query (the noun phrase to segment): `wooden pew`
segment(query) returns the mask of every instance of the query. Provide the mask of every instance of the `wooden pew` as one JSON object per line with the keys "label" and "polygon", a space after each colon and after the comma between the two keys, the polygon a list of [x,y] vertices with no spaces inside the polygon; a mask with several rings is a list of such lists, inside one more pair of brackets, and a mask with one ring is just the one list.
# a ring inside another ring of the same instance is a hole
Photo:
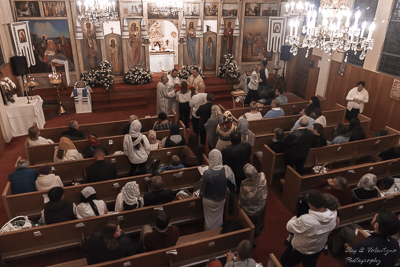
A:
{"label": "wooden pew", "polygon": [[[355,160],[355,159],[379,153],[392,147],[398,145],[399,137],[398,131],[386,126],[385,128],[388,132],[387,136],[378,137],[341,144],[331,145],[320,148],[314,148],[310,149],[308,156],[304,165],[305,168],[321,165],[327,162],[339,162],[349,160]],[[261,169],[265,174],[270,185],[272,184],[272,178],[274,173],[284,172],[286,168],[284,153],[277,154],[266,145],[264,145],[263,150],[262,165]]]}
{"label": "wooden pew", "polygon": [[[284,111],[286,116],[290,115],[294,115],[300,113],[303,109],[309,105],[309,101],[301,101],[297,102],[293,102],[279,105]],[[247,107],[243,108],[229,109],[229,110],[236,119],[239,119],[239,117],[250,111],[250,107]],[[271,105],[263,106],[260,105],[258,109],[259,112],[264,116],[267,112],[271,110]],[[321,96],[317,96],[320,100],[321,111],[322,110],[326,99]]]}
{"label": "wooden pew", "polygon": [[[94,133],[101,137],[121,135],[123,128],[129,124],[129,120],[122,120],[116,121],[105,122],[86,124],[79,124],[79,130],[85,132],[86,135]],[[68,125],[66,126],[59,127],[40,129],[40,135],[45,138],[51,139],[55,142],[59,141],[61,137],[61,133],[68,130]],[[139,120],[142,124],[142,128],[146,131],[152,129],[155,122],[159,120],[157,116],[146,118],[139,118]],[[172,110],[173,115],[168,115],[167,119],[172,122],[178,123],[178,117],[175,111]]]}
{"label": "wooden pew", "polygon": [[[95,189],[98,199],[104,200],[107,203],[114,203],[123,186],[130,181],[136,181],[139,186],[142,195],[148,191],[148,185],[146,181],[146,177],[151,177],[151,174],[142,175],[85,184],[81,184],[74,186],[64,187],[64,198],[74,203],[80,203],[80,193],[83,188],[90,185]],[[44,200],[47,195],[48,191],[39,191],[21,194],[11,195],[11,184],[8,182],[2,194],[2,198],[7,215],[9,219],[20,215],[40,217],[40,211],[45,208]],[[174,190],[193,188],[193,185],[199,182],[202,176],[200,174],[197,166],[171,171],[167,171],[160,174],[163,179],[164,184],[164,188],[168,188]]]}
{"label": "wooden pew", "polygon": [[[35,165],[53,162],[53,159],[55,148],[59,143],[53,143],[55,144],[50,144],[35,146],[24,146],[26,156],[31,165]],[[119,135],[115,136],[111,136],[103,137],[99,138],[100,144],[106,147],[108,151],[111,155],[117,151],[123,151],[123,145],[124,135]],[[75,146],[80,153],[83,153],[83,151],[88,145],[87,140],[78,140],[73,142]],[[170,130],[166,130],[162,131],[157,131],[157,139],[159,140],[170,135]],[[186,128],[183,123],[179,121],[180,132],[186,139]],[[147,135],[147,131],[141,134]]]}
{"label": "wooden pew", "polygon": [[[183,242],[172,247],[167,248],[144,253],[112,261],[102,263],[90,266],[103,267],[137,266],[155,267],[166,266],[181,266],[194,263],[192,262],[205,262],[214,257],[219,256],[235,248],[242,240],[247,239],[253,242],[254,236],[254,226],[242,209],[239,210],[238,220],[243,229],[225,234],[217,234],[216,231],[205,231],[181,237],[181,238],[194,241]],[[86,261],[83,259],[78,261],[73,261],[75,267],[86,266]],[[53,267],[59,266],[57,267],[72,266],[68,263],[65,264],[55,265]]]}
{"label": "wooden pew", "polygon": [[280,262],[272,252],[269,256],[269,259],[267,267],[282,267],[281,263]]}
{"label": "wooden pew", "polygon": [[[0,252],[3,260],[47,252],[79,245],[83,236],[87,237],[96,232],[99,232],[104,224],[110,221],[119,221],[122,229],[127,233],[139,232],[144,224],[153,224],[154,219],[153,215],[154,211],[157,206],[151,206],[129,211],[126,211],[83,219],[79,219],[55,224],[41,226],[18,231],[0,234]],[[174,201],[161,206],[170,216],[172,225],[185,222],[196,221],[203,219],[203,214],[202,201],[200,197],[197,197],[178,201]]]}
{"label": "wooden pew", "polygon": [[[92,158],[90,159],[85,159],[81,160],[64,162],[56,163],[47,163],[51,166],[54,167],[56,172],[60,177],[64,183],[72,182],[72,180],[83,182],[84,178],[84,170],[96,161]],[[130,163],[128,157],[124,154],[117,154],[115,155],[110,155],[105,157],[105,161],[115,163],[118,171],[118,177],[126,177],[129,173],[130,167]],[[148,163],[150,162],[153,156],[158,155],[161,159],[161,164],[169,164],[172,156],[180,154],[182,147],[174,147],[170,148],[165,148],[151,151],[148,158]],[[35,165],[28,167],[38,171],[44,164]]]}
{"label": "wooden pew", "polygon": [[371,173],[376,175],[378,179],[384,178],[384,177],[400,173],[400,159],[393,159],[395,160],[390,160],[373,163],[369,163],[357,165],[331,170],[327,173],[304,175],[303,177],[290,166],[286,166],[285,179],[285,183],[283,187],[282,201],[290,211],[295,212],[297,204],[298,198],[303,195],[314,186],[317,182],[332,178],[339,176],[345,177],[349,186],[353,186],[356,185],[362,176],[367,173]]}
{"label": "wooden pew", "polygon": [[[276,128],[288,129],[292,129],[295,123],[302,115],[290,115],[288,116],[256,120],[249,121],[249,128],[255,135],[259,135],[264,134],[273,133]],[[343,122],[346,108],[338,104],[336,104],[335,110],[323,111],[322,113],[326,118],[327,122],[327,126],[333,125],[335,126],[339,123]]]}
{"label": "wooden pew", "polygon": [[[257,151],[262,151],[264,145],[267,145],[273,142],[274,137],[275,137],[274,133],[268,133],[270,134],[255,135],[254,144],[252,148],[252,156],[251,160],[253,160],[254,153],[259,152]],[[335,132],[336,126],[337,125],[331,125],[323,128],[322,134],[326,139],[331,140],[333,139],[333,133]],[[363,128],[364,132],[368,133],[371,120],[371,119],[365,116],[360,114],[359,116],[361,124],[362,129]],[[291,131],[286,131],[288,132],[285,132],[285,138],[290,132]],[[344,123],[345,126],[348,127],[350,123]]]}

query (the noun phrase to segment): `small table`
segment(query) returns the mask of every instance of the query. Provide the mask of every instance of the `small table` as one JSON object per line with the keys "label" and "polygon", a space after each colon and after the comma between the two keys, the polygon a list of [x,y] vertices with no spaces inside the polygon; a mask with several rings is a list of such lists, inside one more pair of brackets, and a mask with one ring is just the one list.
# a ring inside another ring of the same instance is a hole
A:
{"label": "small table", "polygon": [[[245,97],[247,95],[246,92],[239,90],[241,91],[231,91],[232,98],[233,104],[233,108],[237,108],[235,106],[235,98],[238,97],[243,96]],[[243,108],[244,106],[244,101],[243,99],[242,106]]]}
{"label": "small table", "polygon": [[28,105],[26,97],[18,97],[15,103],[11,103],[6,106],[5,107],[7,115],[11,128],[12,136],[14,137],[26,135],[28,132],[28,128],[32,126],[35,121],[39,129],[43,129],[46,122],[45,119],[42,106],[43,101],[39,95],[35,95]]}
{"label": "small table", "polygon": [[166,72],[170,70],[174,69],[174,60],[175,52],[150,52],[150,71],[153,72]]}

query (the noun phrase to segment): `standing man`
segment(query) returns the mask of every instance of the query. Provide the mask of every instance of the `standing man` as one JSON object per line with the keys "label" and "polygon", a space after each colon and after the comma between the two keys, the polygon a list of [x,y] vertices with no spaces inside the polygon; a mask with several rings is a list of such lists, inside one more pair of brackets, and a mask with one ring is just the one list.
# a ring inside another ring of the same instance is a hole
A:
{"label": "standing man", "polygon": [[200,117],[198,126],[200,137],[200,143],[204,145],[205,146],[207,134],[206,135],[205,125],[204,127],[205,124],[211,116],[211,109],[213,105],[214,96],[213,93],[209,92],[206,97],[206,103],[200,106],[198,110],[196,111],[196,115]]}
{"label": "standing man", "polygon": [[194,67],[192,71],[192,75],[188,78],[188,83],[189,85],[195,87],[194,92],[192,92],[192,95],[197,94],[199,89],[199,86],[202,84],[204,84],[204,80],[203,79],[200,75],[199,73],[199,69],[196,67]]}
{"label": "standing man", "polygon": [[172,105],[172,100],[175,96],[175,91],[171,89],[168,85],[168,78],[165,74],[161,76],[161,80],[157,85],[157,114],[163,112],[168,115],[171,113]]}
{"label": "standing man", "polygon": [[259,92],[261,92],[269,87],[267,82],[269,74],[267,67],[268,62],[266,59],[260,63],[260,67],[259,74],[260,78],[259,83]]}
{"label": "standing man", "polygon": [[328,209],[324,208],[324,199],[322,193],[316,190],[310,190],[307,195],[307,201],[310,209],[308,214],[304,214],[300,217],[294,216],[288,222],[286,227],[289,232],[294,234],[291,244],[288,246],[281,258],[282,267],[293,267],[300,263],[304,266],[310,267],[317,266],[317,260],[327,241],[330,233],[336,227],[337,215],[337,211],[332,211]]}
{"label": "standing man", "polygon": [[[167,76],[168,78],[168,86],[173,89],[177,88],[181,83],[180,78],[178,76],[178,71],[177,69],[173,69],[169,75]],[[172,100],[172,109],[177,110],[176,105],[176,101]]]}
{"label": "standing man", "polygon": [[199,124],[200,116],[197,116],[197,111],[201,105],[206,104],[207,100],[206,101],[207,94],[205,93],[204,92],[205,89],[204,84],[201,84],[198,89],[198,93],[192,97],[192,98],[189,103],[189,105],[192,109],[192,122],[193,132],[199,135],[199,131],[198,128]]}
{"label": "standing man", "polygon": [[345,118],[350,122],[351,119],[358,116],[359,113],[362,113],[364,106],[365,103],[368,103],[369,99],[369,95],[367,90],[365,88],[365,82],[360,80],[357,84],[357,86],[350,90],[346,98],[348,102],[347,107]]}

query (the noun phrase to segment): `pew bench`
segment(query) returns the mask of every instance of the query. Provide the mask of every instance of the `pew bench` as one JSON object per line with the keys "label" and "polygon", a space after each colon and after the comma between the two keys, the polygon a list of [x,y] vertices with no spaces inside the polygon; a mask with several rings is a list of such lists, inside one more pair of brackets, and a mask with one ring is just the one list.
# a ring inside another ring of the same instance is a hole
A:
{"label": "pew bench", "polygon": [[267,267],[282,267],[281,263],[280,262],[272,252],[270,255],[269,253],[269,259]]}

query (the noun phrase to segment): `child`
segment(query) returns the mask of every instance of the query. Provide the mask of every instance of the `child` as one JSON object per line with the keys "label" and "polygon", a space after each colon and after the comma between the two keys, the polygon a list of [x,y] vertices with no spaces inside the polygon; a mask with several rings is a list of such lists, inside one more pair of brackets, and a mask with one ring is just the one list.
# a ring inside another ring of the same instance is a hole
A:
{"label": "child", "polygon": [[167,169],[168,170],[175,170],[185,168],[185,167],[182,163],[181,165],[181,161],[179,157],[180,156],[174,155],[173,155],[171,159],[171,162]]}
{"label": "child", "polygon": [[179,116],[180,120],[184,123],[187,129],[189,129],[190,108],[189,103],[191,99],[191,89],[190,91],[188,87],[186,81],[182,81],[181,85],[181,89],[177,92],[176,96],[179,103]]}

